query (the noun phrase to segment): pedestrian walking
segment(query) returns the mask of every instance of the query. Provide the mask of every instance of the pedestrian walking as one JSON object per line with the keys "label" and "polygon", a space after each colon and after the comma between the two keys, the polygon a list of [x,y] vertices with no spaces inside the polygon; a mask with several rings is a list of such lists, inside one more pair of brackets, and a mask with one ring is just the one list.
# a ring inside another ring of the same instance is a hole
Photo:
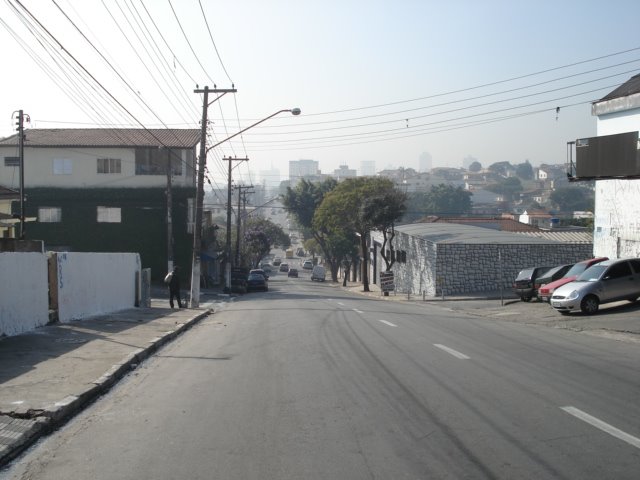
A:
{"label": "pedestrian walking", "polygon": [[183,308],[180,295],[180,290],[179,267],[174,265],[173,271],[166,277],[169,277],[168,286],[169,286],[170,304],[171,308],[174,309],[174,297],[176,298],[177,302],[179,308]]}

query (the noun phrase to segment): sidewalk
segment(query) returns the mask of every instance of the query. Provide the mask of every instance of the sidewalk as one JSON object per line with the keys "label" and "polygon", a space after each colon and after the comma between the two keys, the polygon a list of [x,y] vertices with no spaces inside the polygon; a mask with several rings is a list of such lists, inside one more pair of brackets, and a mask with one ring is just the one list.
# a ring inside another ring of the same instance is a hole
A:
{"label": "sidewalk", "polygon": [[537,325],[586,333],[640,344],[640,302],[631,303],[625,301],[602,305],[598,313],[594,315],[575,313],[565,316],[556,311],[547,303],[535,300],[531,302],[523,302],[509,290],[480,292],[444,297],[426,297],[390,292],[388,297],[383,296],[378,285],[370,284],[370,292],[364,292],[362,284],[350,281],[346,289],[361,295],[386,301],[406,302],[428,308],[441,308],[454,312],[459,312],[472,316],[531,325]]}
{"label": "sidewalk", "polygon": [[198,309],[170,309],[168,299],[152,299],[152,308],[135,308],[70,323],[47,326],[19,335],[0,339],[0,466],[4,465],[44,434],[58,427],[95,399],[109,390],[116,382],[159,348],[213,312],[216,305],[229,297],[204,294]]}

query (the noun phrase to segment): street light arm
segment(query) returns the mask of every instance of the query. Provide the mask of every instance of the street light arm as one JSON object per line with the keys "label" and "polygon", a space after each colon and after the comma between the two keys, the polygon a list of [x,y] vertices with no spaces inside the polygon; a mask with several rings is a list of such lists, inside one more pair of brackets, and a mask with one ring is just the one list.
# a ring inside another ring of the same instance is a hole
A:
{"label": "street light arm", "polygon": [[257,125],[262,123],[279,114],[285,112],[290,112],[294,115],[300,115],[300,108],[295,108],[293,109],[286,109],[280,110],[265,118],[249,126],[248,126],[232,135],[217,143],[207,148],[206,151],[207,154],[212,149],[241,134]]}

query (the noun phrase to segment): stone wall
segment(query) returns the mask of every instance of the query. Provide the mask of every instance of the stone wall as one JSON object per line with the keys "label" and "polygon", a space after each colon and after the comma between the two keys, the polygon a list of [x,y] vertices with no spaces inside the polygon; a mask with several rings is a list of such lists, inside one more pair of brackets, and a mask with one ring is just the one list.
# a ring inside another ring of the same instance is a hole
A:
{"label": "stone wall", "polygon": [[[519,271],[527,267],[545,265],[555,266],[587,259],[593,256],[593,246],[589,244],[552,243],[488,244],[433,243],[418,237],[397,232],[394,241],[396,251],[406,251],[406,262],[396,262],[392,269],[395,275],[396,292],[420,295],[424,292],[426,296],[454,295],[475,292],[505,289],[510,290]],[[384,262],[378,253],[378,271],[384,270]],[[381,236],[375,232],[371,235],[372,240],[381,243]]]}

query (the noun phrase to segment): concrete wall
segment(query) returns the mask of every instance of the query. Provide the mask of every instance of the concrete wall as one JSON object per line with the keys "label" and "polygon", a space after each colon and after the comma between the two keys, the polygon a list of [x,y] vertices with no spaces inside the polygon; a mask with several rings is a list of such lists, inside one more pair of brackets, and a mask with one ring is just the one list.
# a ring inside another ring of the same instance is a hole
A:
{"label": "concrete wall", "polygon": [[[555,266],[591,258],[593,246],[589,244],[552,243],[546,244],[493,244],[435,243],[419,237],[397,232],[394,244],[396,251],[406,251],[406,263],[395,262],[393,268],[397,292],[421,295],[423,291],[428,296],[450,295],[503,289],[510,290],[517,273],[524,268],[541,265]],[[378,272],[384,270],[384,262],[378,254]],[[371,239],[381,243],[382,237],[374,231]]]}
{"label": "concrete wall", "polygon": [[140,291],[140,286],[135,284],[140,280],[141,270],[141,264],[139,255],[135,253],[98,253],[62,252],[55,254],[57,289],[58,321],[65,322],[85,317],[134,307],[138,301],[135,293]]}
{"label": "concrete wall", "polygon": [[47,256],[41,252],[0,252],[0,315],[0,335],[16,335],[44,325],[48,322],[48,293],[47,270]]}
{"label": "concrete wall", "polygon": [[[594,255],[613,258],[632,257],[640,257],[640,179],[632,180],[596,180],[595,210],[594,217]],[[597,119],[597,134],[601,136],[640,130],[640,108],[603,115]]]}

